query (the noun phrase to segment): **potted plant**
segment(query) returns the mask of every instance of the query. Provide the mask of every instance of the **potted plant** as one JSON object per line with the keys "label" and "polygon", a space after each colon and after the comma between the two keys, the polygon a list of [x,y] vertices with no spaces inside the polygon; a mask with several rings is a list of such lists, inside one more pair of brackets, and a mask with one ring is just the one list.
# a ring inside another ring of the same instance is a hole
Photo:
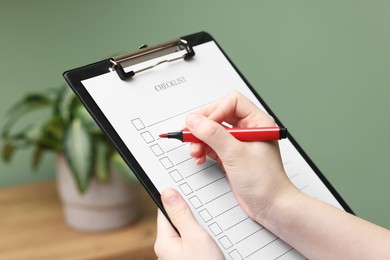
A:
{"label": "potted plant", "polygon": [[[56,153],[57,182],[60,197],[63,203],[64,213],[66,222],[72,227],[80,230],[91,231],[101,231],[121,227],[133,221],[136,217],[138,212],[137,205],[137,185],[134,176],[120,156],[109,142],[78,99],[68,87],[63,86],[42,92],[31,93],[27,95],[9,109],[2,126],[2,157],[4,161],[9,162],[16,150],[28,147],[33,147],[32,164],[33,169],[39,166],[43,153],[47,151]],[[46,111],[49,115],[26,125],[20,125],[19,120],[23,117],[26,124],[26,116],[37,110]]]}

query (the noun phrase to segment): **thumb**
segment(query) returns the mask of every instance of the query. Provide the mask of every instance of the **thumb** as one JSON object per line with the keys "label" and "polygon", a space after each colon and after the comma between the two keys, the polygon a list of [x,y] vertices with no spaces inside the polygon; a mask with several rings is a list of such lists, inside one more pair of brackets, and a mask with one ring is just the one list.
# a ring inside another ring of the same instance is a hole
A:
{"label": "thumb", "polygon": [[201,227],[194,217],[189,207],[179,193],[174,189],[170,188],[163,191],[161,195],[162,201],[165,209],[170,219],[179,232],[181,237],[185,237],[190,235],[194,233],[194,229],[201,228]]}
{"label": "thumb", "polygon": [[187,116],[186,120],[186,124],[190,132],[209,146],[216,152],[221,159],[227,158],[231,147],[239,143],[232,135],[228,133],[224,127],[220,124],[212,120],[207,117],[196,113],[192,113]]}

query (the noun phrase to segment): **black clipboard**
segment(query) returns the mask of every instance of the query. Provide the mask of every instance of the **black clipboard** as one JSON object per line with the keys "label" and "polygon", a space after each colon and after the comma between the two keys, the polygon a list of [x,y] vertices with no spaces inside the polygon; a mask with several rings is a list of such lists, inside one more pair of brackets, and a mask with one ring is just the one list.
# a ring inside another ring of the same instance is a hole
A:
{"label": "black clipboard", "polygon": [[[82,81],[115,71],[118,77],[125,81],[130,80],[138,74],[155,67],[162,63],[177,62],[185,62],[195,56],[194,47],[211,41],[215,42],[219,49],[230,63],[238,74],[242,79],[250,90],[267,111],[276,121],[279,126],[284,127],[283,123],[279,119],[233,63],[211,35],[205,32],[201,32],[181,37],[172,41],[149,48],[145,46],[141,46],[140,50],[136,52],[106,59],[89,65],[67,71],[63,75],[67,82],[79,98],[96,122],[107,136],[152,198],[165,215],[167,215],[162,205],[159,192],[142,167],[132,154],[131,149],[128,148],[123,141],[97,104],[83,85]],[[352,210],[337,192],[309,157],[303,150],[293,136],[289,133],[288,138],[304,159],[343,208],[348,212],[353,214]],[[162,60],[153,65],[136,70],[125,72],[124,68],[141,62],[146,60],[160,57],[170,53],[180,52],[184,52],[184,54],[173,59],[169,60]]]}

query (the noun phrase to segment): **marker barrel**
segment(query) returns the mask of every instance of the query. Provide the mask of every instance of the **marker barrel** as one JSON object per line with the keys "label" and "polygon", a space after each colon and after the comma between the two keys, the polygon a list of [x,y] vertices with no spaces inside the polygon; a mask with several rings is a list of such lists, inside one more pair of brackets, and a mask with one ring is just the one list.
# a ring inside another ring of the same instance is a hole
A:
{"label": "marker barrel", "polygon": [[[257,141],[264,141],[279,140],[287,137],[287,128],[271,127],[260,127],[258,128],[227,128],[227,131],[237,139],[244,142]],[[197,138],[190,132],[185,128],[181,133],[182,134],[181,138],[183,142],[203,142]]]}

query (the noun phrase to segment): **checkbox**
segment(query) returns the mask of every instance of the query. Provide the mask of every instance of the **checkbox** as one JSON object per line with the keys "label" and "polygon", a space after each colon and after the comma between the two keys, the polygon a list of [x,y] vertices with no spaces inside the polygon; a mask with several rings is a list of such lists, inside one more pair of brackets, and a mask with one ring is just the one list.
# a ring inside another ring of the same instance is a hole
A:
{"label": "checkbox", "polygon": [[170,174],[172,178],[175,182],[179,182],[179,181],[183,180],[183,178],[179,171],[178,170],[174,170],[170,172]]}
{"label": "checkbox", "polygon": [[212,217],[208,211],[206,210],[208,209],[205,209],[201,211],[200,210],[199,214],[205,222],[207,222],[211,220],[212,218]]}
{"label": "checkbox", "polygon": [[233,246],[233,245],[230,240],[229,240],[227,236],[223,236],[223,237],[219,239],[220,242],[225,249],[228,249]]}
{"label": "checkbox", "polygon": [[183,193],[183,194],[187,196],[188,195],[192,193],[193,192],[189,185],[187,183],[183,183],[185,184],[182,184],[179,186]]}
{"label": "checkbox", "polygon": [[189,199],[189,200],[195,209],[196,209],[202,206],[203,205],[202,203],[197,196],[194,196]]}
{"label": "checkbox", "polygon": [[222,233],[222,230],[216,222],[215,222],[210,225],[209,226],[210,229],[215,236],[217,236]]}
{"label": "checkbox", "polygon": [[229,254],[232,260],[242,260],[243,258],[237,250],[234,250],[229,253]]}
{"label": "checkbox", "polygon": [[164,157],[160,159],[161,164],[163,165],[165,169],[168,169],[174,166],[173,164],[168,157]]}
{"label": "checkbox", "polygon": [[150,146],[151,149],[155,155],[155,156],[159,156],[165,153],[163,151],[161,148],[158,144],[153,144],[155,145]]}
{"label": "checkbox", "polygon": [[136,119],[131,120],[132,123],[136,129],[137,130],[141,130],[145,128],[145,126],[142,121],[138,118],[134,118]]}
{"label": "checkbox", "polygon": [[154,141],[155,140],[151,134],[149,133],[151,132],[146,131],[142,133],[141,134],[142,138],[144,139],[146,143],[150,143]]}

